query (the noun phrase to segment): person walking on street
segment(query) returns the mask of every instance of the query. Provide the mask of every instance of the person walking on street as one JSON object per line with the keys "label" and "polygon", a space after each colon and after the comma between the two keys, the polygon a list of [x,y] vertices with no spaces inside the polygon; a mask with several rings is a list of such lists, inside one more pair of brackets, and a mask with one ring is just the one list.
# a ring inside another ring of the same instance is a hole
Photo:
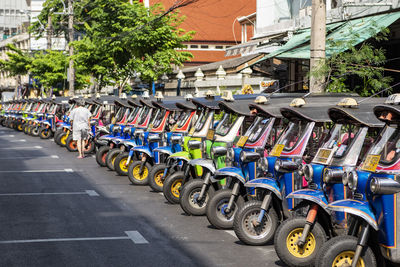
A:
{"label": "person walking on street", "polygon": [[72,110],[69,116],[72,121],[72,128],[73,140],[77,142],[77,146],[79,154],[78,158],[84,158],[84,149],[89,136],[90,126],[90,122],[92,115],[88,109],[84,107],[85,103],[83,99],[78,99],[76,103],[76,108]]}

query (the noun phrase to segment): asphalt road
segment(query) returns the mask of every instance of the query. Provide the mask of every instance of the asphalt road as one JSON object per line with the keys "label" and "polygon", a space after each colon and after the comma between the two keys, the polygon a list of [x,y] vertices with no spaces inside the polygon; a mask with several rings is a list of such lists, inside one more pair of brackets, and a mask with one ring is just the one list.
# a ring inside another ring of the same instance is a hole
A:
{"label": "asphalt road", "polygon": [[131,186],[128,178],[119,176],[105,168],[99,167],[92,156],[77,160],[77,153],[71,153],[49,140],[43,140],[0,126],[0,266],[282,266],[271,245],[260,247],[250,247],[239,242],[232,231],[224,231],[213,229],[205,217],[185,216],[179,205],[169,205],[160,193],[152,192],[148,186]]}

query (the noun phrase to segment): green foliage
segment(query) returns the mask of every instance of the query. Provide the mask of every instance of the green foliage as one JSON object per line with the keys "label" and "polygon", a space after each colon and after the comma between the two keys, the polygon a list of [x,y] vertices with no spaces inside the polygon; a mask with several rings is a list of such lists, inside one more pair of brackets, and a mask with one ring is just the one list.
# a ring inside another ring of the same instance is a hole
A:
{"label": "green foliage", "polygon": [[[347,41],[326,40],[330,47],[346,47],[346,51],[339,53],[333,53],[330,58],[326,59],[317,70],[311,73],[311,75],[326,77],[327,81],[326,91],[331,92],[355,92],[362,96],[368,96],[390,86],[392,78],[384,75],[384,70],[383,66],[386,61],[385,50],[381,48],[377,48],[373,45],[381,41],[387,40],[389,30],[385,28],[378,33],[373,35],[369,42],[367,41],[358,46],[354,45],[356,39],[351,39]],[[356,32],[351,34],[357,38]]]}
{"label": "green foliage", "polygon": [[0,60],[0,68],[1,70],[9,72],[9,76],[14,76],[25,75],[27,74],[29,70],[29,66],[32,60],[28,53],[24,52],[20,49],[16,48],[13,44],[8,44],[6,47],[12,51],[7,52],[6,54],[8,58],[7,60]]}

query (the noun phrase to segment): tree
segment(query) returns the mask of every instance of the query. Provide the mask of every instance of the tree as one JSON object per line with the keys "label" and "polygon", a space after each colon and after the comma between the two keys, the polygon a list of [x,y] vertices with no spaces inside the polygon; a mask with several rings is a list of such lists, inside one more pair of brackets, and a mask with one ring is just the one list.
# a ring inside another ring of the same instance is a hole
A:
{"label": "tree", "polygon": [[[390,86],[392,78],[384,74],[384,65],[386,61],[385,49],[375,47],[381,41],[387,40],[389,29],[380,29],[378,34],[374,34],[370,40],[364,42],[358,46],[354,45],[355,39],[345,41],[327,40],[327,45],[331,47],[346,47],[346,51],[333,53],[330,58],[326,59],[314,73],[318,76],[324,75],[327,79],[326,92],[355,92],[362,96],[368,96]],[[356,39],[357,34],[353,33]]]}
{"label": "tree", "polygon": [[23,51],[22,50],[15,47],[14,44],[6,44],[8,45],[6,47],[10,50],[6,54],[8,58],[9,59],[3,60],[0,59],[0,70],[7,72],[9,77],[17,77],[17,82],[18,86],[21,86],[21,76],[26,75],[27,75],[29,70],[29,66],[32,60],[28,53]]}

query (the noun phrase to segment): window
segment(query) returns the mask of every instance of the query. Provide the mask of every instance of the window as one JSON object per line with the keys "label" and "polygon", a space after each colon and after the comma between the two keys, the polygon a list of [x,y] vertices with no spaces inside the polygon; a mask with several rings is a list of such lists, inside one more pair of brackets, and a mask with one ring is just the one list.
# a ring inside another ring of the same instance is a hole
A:
{"label": "window", "polygon": [[198,45],[190,45],[190,48],[198,48]]}
{"label": "window", "polygon": [[210,47],[207,45],[201,45],[201,48],[204,49],[208,49]]}
{"label": "window", "polygon": [[215,48],[218,49],[223,49],[223,46],[221,45],[216,45]]}

